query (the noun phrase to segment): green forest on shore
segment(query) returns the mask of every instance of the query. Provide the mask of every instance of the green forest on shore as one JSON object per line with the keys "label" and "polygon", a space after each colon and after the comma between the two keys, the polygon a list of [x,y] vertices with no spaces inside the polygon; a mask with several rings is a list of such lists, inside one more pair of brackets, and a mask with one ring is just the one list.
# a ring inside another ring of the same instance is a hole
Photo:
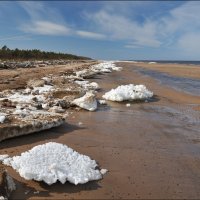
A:
{"label": "green forest on shore", "polygon": [[8,48],[5,44],[0,50],[0,59],[3,60],[27,60],[34,59],[39,60],[37,59],[49,60],[58,59],[75,60],[80,60],[91,59],[87,57],[86,57],[69,54],[64,53],[60,53],[52,52],[42,51],[38,49],[26,50],[21,50],[17,48],[13,50]]}

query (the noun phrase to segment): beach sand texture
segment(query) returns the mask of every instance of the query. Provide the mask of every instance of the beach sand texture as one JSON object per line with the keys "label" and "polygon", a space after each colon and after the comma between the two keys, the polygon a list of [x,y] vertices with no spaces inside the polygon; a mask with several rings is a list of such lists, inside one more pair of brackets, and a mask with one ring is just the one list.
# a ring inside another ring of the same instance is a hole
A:
{"label": "beach sand texture", "polygon": [[[172,199],[176,198],[181,199],[192,199],[199,198],[200,194],[200,138],[199,134],[200,122],[200,114],[198,110],[200,103],[200,97],[195,95],[188,94],[180,90],[178,91],[170,86],[164,85],[151,77],[140,74],[136,69],[139,67],[150,68],[154,70],[165,72],[171,75],[186,76],[190,78],[200,78],[199,73],[199,67],[183,66],[172,67],[171,64],[158,67],[152,65],[120,62],[116,64],[124,69],[120,72],[116,71],[108,74],[98,75],[90,81],[96,81],[101,88],[97,95],[100,100],[103,94],[111,89],[124,84],[144,84],[156,95],[148,102],[126,102],[120,103],[107,101],[107,105],[99,105],[98,110],[94,112],[83,111],[73,112],[69,117],[67,123],[59,127],[44,131],[40,133],[25,136],[2,141],[0,147],[0,154],[18,155],[22,152],[30,149],[36,145],[52,141],[65,144],[77,151],[94,159],[102,166],[109,170],[102,180],[90,182],[86,184],[76,186],[66,182],[63,186],[60,182],[50,186],[42,182],[26,181],[10,168],[7,168],[9,174],[13,177],[17,184],[18,189],[12,194],[11,199],[120,199],[118,198],[126,199]],[[130,103],[128,107],[125,104]]]}

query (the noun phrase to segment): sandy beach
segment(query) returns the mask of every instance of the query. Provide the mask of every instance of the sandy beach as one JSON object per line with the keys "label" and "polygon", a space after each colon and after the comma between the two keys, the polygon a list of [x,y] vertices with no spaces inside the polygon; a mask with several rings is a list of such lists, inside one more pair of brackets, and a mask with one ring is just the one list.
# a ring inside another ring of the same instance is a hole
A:
{"label": "sandy beach", "polygon": [[[17,190],[12,194],[11,199],[176,199],[197,199],[200,195],[200,162],[199,158],[200,154],[200,138],[199,134],[200,120],[200,115],[199,111],[200,103],[200,97],[195,94],[192,95],[164,84],[149,76],[145,76],[137,71],[138,68],[149,69],[164,73],[174,76],[200,79],[200,67],[185,65],[159,64],[135,63],[117,62],[117,66],[123,67],[123,71],[117,71],[107,74],[96,75],[92,80],[98,83],[101,88],[97,95],[100,100],[104,93],[120,85],[133,83],[146,85],[148,89],[154,92],[154,96],[149,102],[130,102],[130,107],[126,106],[127,102],[120,103],[107,101],[107,105],[99,105],[98,110],[95,112],[69,110],[71,113],[68,118],[67,123],[59,127],[29,135],[2,141],[0,147],[0,154],[18,155],[22,152],[30,149],[36,145],[51,141],[62,143],[67,145],[80,153],[85,154],[96,160],[101,168],[105,168],[109,170],[102,180],[98,181],[93,181],[83,185],[73,185],[69,183],[62,184],[58,183],[48,186],[47,184],[34,181],[27,181],[19,176],[11,167],[6,168],[17,184]],[[32,69],[34,74],[40,74],[41,78],[44,74],[51,73],[55,73],[55,70],[49,69],[38,69]],[[70,69],[75,66],[57,68],[56,73]],[[6,89],[6,83],[0,86],[1,90]],[[20,72],[13,71],[11,76],[15,76]],[[20,73],[22,77],[26,73],[21,69]],[[7,87],[13,89],[16,83]],[[22,83],[21,86],[28,80],[28,76]],[[4,74],[10,74],[5,69]],[[29,77],[32,76],[30,72]]]}

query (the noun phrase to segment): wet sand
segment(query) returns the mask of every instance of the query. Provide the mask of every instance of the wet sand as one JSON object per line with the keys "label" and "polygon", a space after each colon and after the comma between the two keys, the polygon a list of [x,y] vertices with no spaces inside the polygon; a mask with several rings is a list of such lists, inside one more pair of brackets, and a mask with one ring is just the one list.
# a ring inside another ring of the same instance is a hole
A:
{"label": "wet sand", "polygon": [[[153,91],[155,96],[150,102],[132,102],[130,107],[126,107],[126,102],[122,103],[108,102],[108,105],[99,105],[99,109],[95,112],[79,111],[71,114],[66,125],[39,133],[12,139],[1,142],[0,150],[0,154],[16,155],[31,148],[36,145],[51,141],[64,143],[79,152],[87,155],[98,161],[101,168],[105,168],[109,170],[102,180],[76,186],[68,183],[65,184],[57,183],[51,186],[33,181],[26,181],[10,168],[7,168],[9,172],[17,182],[18,190],[12,194],[11,199],[118,199],[145,199],[149,198],[154,199],[197,199],[200,195],[200,137],[199,133],[200,123],[200,114],[198,110],[200,103],[200,97],[190,95],[161,84],[157,81],[133,71],[134,65],[130,63],[118,63],[119,66],[124,66],[123,71],[102,75],[98,75],[94,80],[99,83],[102,88],[98,94],[99,99],[107,91],[119,85],[132,83],[137,84],[145,84],[147,88]],[[84,123],[79,126],[79,122]]]}

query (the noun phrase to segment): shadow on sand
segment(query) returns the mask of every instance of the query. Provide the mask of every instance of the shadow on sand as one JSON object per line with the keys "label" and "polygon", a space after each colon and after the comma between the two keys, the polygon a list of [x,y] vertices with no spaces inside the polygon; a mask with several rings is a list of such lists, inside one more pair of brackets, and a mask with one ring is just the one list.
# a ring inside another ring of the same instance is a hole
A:
{"label": "shadow on sand", "polygon": [[98,181],[92,181],[85,184],[74,185],[68,182],[64,183],[66,184],[60,184],[62,183],[58,182],[52,185],[48,185],[43,182],[38,183],[41,189],[40,190],[36,190],[35,188],[29,186],[28,183],[22,183],[14,179],[17,189],[17,190],[12,193],[9,199],[28,199],[32,197],[41,198],[39,197],[44,197],[49,198],[47,197],[52,197],[51,193],[57,193],[58,195],[62,195],[58,198],[64,199],[62,198],[67,198],[67,196],[74,193],[78,193],[82,191],[89,191],[96,190],[101,187],[98,183]]}
{"label": "shadow on sand", "polygon": [[66,123],[58,127],[51,128],[51,129],[38,132],[30,134],[17,137],[9,139],[2,141],[0,146],[0,150],[13,147],[30,144],[41,141],[44,141],[48,139],[54,139],[59,137],[63,135],[63,134],[67,134],[76,130],[85,128],[78,126]]}

